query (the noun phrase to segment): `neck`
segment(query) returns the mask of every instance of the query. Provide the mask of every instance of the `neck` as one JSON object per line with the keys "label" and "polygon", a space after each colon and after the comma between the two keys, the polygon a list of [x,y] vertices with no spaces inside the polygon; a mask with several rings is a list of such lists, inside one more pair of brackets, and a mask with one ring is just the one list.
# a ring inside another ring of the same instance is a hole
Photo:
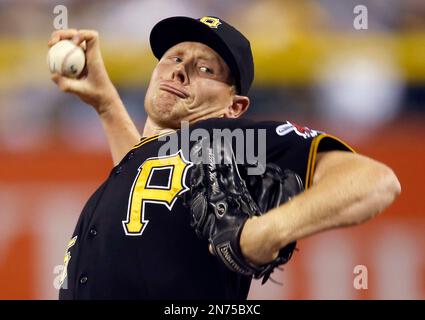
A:
{"label": "neck", "polygon": [[143,132],[143,137],[145,137],[152,136],[164,133],[174,131],[173,129],[167,128],[162,127],[154,122],[150,117],[148,117],[145,124]]}

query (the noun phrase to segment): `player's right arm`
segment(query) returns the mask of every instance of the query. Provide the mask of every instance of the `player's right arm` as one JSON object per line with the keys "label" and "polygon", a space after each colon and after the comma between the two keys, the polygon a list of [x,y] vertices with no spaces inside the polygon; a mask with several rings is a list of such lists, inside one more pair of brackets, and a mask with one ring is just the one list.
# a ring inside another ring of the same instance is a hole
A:
{"label": "player's right arm", "polygon": [[94,108],[98,114],[105,132],[111,152],[114,165],[118,164],[119,162],[132,147],[140,141],[141,136],[137,128],[128,113],[116,89],[109,78],[101,55],[99,41],[99,36],[97,32],[93,30],[82,30],[68,29],[66,30],[58,30],[52,33],[52,34],[47,46],[51,47],[60,40],[69,39],[73,40],[77,44],[82,44],[85,40],[86,50],[86,66],[82,76],[77,79],[72,79],[56,74],[52,75],[52,79],[62,91],[76,94],[80,99]]}

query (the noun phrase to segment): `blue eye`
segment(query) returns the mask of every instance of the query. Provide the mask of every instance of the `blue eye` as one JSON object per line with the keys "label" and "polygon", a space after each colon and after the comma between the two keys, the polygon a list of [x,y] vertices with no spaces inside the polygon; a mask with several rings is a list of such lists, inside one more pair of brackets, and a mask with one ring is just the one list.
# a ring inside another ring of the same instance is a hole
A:
{"label": "blue eye", "polygon": [[210,73],[211,74],[213,73],[212,69],[209,68],[205,66],[203,66],[199,68],[202,72]]}

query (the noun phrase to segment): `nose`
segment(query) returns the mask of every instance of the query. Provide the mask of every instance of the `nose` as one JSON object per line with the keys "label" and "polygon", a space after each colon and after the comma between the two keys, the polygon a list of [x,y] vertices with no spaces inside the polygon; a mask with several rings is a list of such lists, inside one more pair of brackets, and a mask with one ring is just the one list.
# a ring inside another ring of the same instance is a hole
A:
{"label": "nose", "polygon": [[179,82],[183,85],[189,84],[188,83],[188,76],[184,66],[180,64],[181,65],[176,66],[174,70],[173,69],[172,80]]}

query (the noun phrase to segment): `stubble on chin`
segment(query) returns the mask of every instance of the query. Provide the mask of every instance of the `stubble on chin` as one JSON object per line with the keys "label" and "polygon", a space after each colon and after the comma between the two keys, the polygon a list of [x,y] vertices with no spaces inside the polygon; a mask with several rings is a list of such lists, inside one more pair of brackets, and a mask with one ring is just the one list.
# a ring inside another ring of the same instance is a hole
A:
{"label": "stubble on chin", "polygon": [[176,95],[163,91],[159,91],[153,96],[151,102],[152,114],[156,120],[158,124],[165,127],[174,129],[179,128],[180,123],[181,119],[180,118],[182,110],[180,110],[182,106],[178,104],[182,103]]}
{"label": "stubble on chin", "polygon": [[166,117],[170,116],[178,101],[176,96],[167,92],[161,91],[160,91],[155,94],[153,101],[153,107],[158,115]]}

